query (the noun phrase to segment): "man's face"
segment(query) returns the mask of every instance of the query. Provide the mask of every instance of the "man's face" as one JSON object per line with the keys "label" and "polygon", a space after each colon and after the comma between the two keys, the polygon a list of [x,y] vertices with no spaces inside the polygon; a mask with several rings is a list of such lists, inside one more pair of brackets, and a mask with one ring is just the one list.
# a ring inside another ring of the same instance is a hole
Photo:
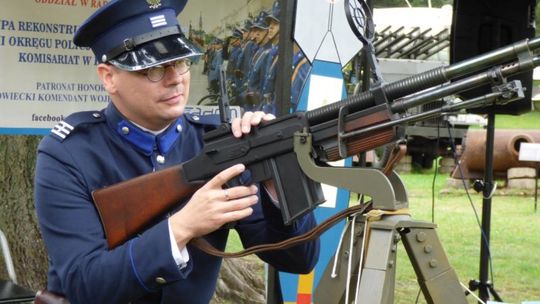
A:
{"label": "man's face", "polygon": [[266,37],[267,31],[268,30],[259,29],[261,28],[258,28],[254,29],[255,34],[254,39],[254,40],[257,44],[261,44],[265,37]]}
{"label": "man's face", "polygon": [[253,29],[250,29],[248,36],[249,36],[249,40],[255,41],[256,33],[256,28],[251,28]]}
{"label": "man's face", "polygon": [[276,20],[271,20],[273,21],[270,21],[268,32],[269,40],[271,40],[275,39],[279,31],[280,27],[280,23],[275,21]]}
{"label": "man's face", "polygon": [[114,104],[121,113],[128,119],[146,128],[153,130],[159,130],[163,129],[182,115],[189,96],[190,78],[190,72],[181,75],[177,73],[172,66],[167,67],[163,77],[160,81],[154,82],[150,81],[147,76],[136,72],[130,72],[119,69],[111,65],[101,64],[98,67],[98,73],[103,82],[106,89],[109,93]]}

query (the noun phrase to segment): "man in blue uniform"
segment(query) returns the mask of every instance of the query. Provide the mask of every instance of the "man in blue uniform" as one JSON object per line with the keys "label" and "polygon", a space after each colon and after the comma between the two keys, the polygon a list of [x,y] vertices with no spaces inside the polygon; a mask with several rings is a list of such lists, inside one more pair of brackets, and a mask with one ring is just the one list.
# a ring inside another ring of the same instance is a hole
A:
{"label": "man in blue uniform", "polygon": [[[179,203],[179,208],[115,249],[108,248],[101,222],[90,194],[95,190],[189,160],[201,151],[203,132],[210,127],[212,119],[183,114],[189,94],[190,74],[190,58],[201,54],[180,31],[176,17],[186,4],[186,0],[113,0],[95,12],[77,31],[74,41],[78,46],[91,48],[99,61],[97,72],[112,101],[104,110],[74,113],[56,126],[40,143],[36,165],[35,188],[36,210],[49,257],[48,290],[64,295],[73,303],[208,303],[213,295],[222,259],[205,254],[190,246],[189,240],[202,235],[217,248],[225,248],[228,230],[220,228],[233,221],[244,246],[280,241],[305,232],[315,226],[313,215],[308,214],[289,226],[283,226],[272,184],[237,186],[225,189],[225,182],[245,172],[245,167],[239,164],[220,172],[190,197]],[[311,242],[288,249],[261,254],[261,258],[281,271],[307,273],[313,268],[318,256],[318,242]],[[262,121],[273,117],[260,112],[248,113],[232,122],[233,136],[241,137]]]}
{"label": "man in blue uniform", "polygon": [[265,73],[261,88],[261,93],[263,97],[260,109],[264,112],[274,114],[276,113],[275,100],[273,100],[274,90],[277,72],[278,52],[279,35],[280,25],[279,15],[280,11],[280,6],[279,1],[275,1],[272,8],[272,13],[266,17],[267,22],[269,25],[268,35],[271,46],[268,52],[267,66],[265,69]]}
{"label": "man in blue uniform", "polygon": [[[275,86],[277,74],[278,59],[278,35],[280,24],[279,15],[280,9],[279,2],[277,1],[273,4],[272,14],[267,17],[267,20],[270,26],[269,29],[269,35],[274,32],[273,37],[271,53],[270,52],[272,58],[269,67],[267,68],[265,77],[262,88],[262,92],[264,101],[261,110],[267,113],[275,113]],[[295,112],[299,102],[300,95],[304,87],[306,80],[309,75],[311,68],[311,66],[296,42],[293,45],[293,62],[291,80],[291,94],[290,107],[289,111]]]}
{"label": "man in blue uniform", "polygon": [[257,44],[257,49],[252,58],[251,57],[250,67],[246,82],[246,104],[243,109],[256,109],[259,105],[262,99],[261,89],[266,69],[268,65],[269,58],[268,54],[271,47],[271,44],[268,39],[268,24],[266,20],[268,13],[263,10],[259,15],[257,22],[253,26],[255,33],[254,40]]}
{"label": "man in blue uniform", "polygon": [[[227,65],[227,75],[232,84],[236,84],[236,76],[234,70],[236,69],[237,63],[241,53],[241,41],[243,37],[243,34],[241,30],[237,28],[235,28],[232,33],[232,34],[229,38],[229,57]],[[232,86],[235,88],[235,85]],[[233,93],[236,95],[236,92]]]}
{"label": "man in blue uniform", "polygon": [[291,111],[296,112],[300,99],[303,90],[312,67],[310,63],[307,59],[303,52],[300,48],[296,42],[293,45],[293,73],[291,77]]}
{"label": "man in blue uniform", "polygon": [[240,53],[235,71],[237,83],[236,84],[236,90],[238,91],[237,100],[237,104],[244,107],[245,101],[245,96],[247,89],[247,77],[251,66],[250,66],[252,58],[258,48],[258,44],[255,41],[255,36],[257,33],[252,21],[248,19],[245,24],[244,40],[241,53]]}
{"label": "man in blue uniform", "polygon": [[210,93],[215,94],[219,94],[220,70],[223,63],[223,40],[216,38],[212,41],[211,46],[211,51],[212,55],[209,60],[208,65],[208,79],[209,89]]}

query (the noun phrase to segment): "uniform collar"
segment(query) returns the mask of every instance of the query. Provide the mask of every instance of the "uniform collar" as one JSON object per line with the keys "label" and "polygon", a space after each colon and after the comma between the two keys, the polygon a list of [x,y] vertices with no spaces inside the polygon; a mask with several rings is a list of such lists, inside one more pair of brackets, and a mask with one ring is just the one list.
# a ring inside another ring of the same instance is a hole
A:
{"label": "uniform collar", "polygon": [[145,154],[150,156],[156,148],[161,154],[166,154],[173,146],[176,141],[180,138],[183,128],[183,121],[180,117],[166,129],[158,135],[155,135],[140,128],[125,118],[116,108],[111,102],[107,108],[106,107],[105,114],[110,126],[118,134],[136,148]]}

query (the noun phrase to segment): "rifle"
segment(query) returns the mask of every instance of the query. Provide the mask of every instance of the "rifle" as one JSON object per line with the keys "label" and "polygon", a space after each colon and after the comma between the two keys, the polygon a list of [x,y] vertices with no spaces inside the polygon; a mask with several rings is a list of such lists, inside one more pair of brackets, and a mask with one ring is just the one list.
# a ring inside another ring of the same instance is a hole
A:
{"label": "rifle", "polygon": [[230,123],[231,118],[230,115],[230,103],[228,94],[227,81],[227,74],[224,65],[221,65],[219,70],[220,78],[220,99],[218,105],[219,107],[220,119],[222,123]]}
{"label": "rifle", "polygon": [[[531,40],[527,39],[458,63],[434,69],[394,82],[377,86],[370,90],[314,110],[286,115],[262,124],[251,133],[238,139],[232,136],[229,124],[223,124],[215,130],[205,134],[203,151],[196,157],[184,163],[94,191],[92,195],[103,224],[109,247],[114,248],[138,233],[164,214],[172,209],[184,198],[194,193],[204,182],[223,170],[235,164],[242,163],[251,171],[252,182],[259,182],[272,179],[275,183],[284,223],[289,224],[324,201],[320,184],[307,176],[300,164],[295,150],[299,143],[311,143],[307,153],[311,161],[321,164],[338,160],[391,143],[398,139],[405,124],[442,115],[462,109],[507,102],[524,97],[519,81],[506,82],[506,77],[531,70],[540,64],[540,57],[532,52],[540,48],[540,36]],[[452,104],[447,104],[437,109],[411,116],[402,115],[407,109],[489,83],[493,84],[494,92],[474,99]]]}

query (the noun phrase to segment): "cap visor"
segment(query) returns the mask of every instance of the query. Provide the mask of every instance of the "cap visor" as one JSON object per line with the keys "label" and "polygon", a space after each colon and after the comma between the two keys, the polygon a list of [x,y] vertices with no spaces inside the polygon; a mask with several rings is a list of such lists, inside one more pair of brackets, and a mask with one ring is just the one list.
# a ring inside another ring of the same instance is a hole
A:
{"label": "cap visor", "polygon": [[280,23],[280,22],[279,18],[276,17],[272,15],[271,15],[267,17],[266,18],[266,22],[269,23],[271,22],[269,21],[276,21],[274,22]]}
{"label": "cap visor", "polygon": [[131,51],[123,53],[110,61],[112,64],[121,69],[129,71],[135,71],[144,69],[176,60],[185,58],[194,57],[202,55],[200,49],[182,35],[172,35],[140,45]]}

